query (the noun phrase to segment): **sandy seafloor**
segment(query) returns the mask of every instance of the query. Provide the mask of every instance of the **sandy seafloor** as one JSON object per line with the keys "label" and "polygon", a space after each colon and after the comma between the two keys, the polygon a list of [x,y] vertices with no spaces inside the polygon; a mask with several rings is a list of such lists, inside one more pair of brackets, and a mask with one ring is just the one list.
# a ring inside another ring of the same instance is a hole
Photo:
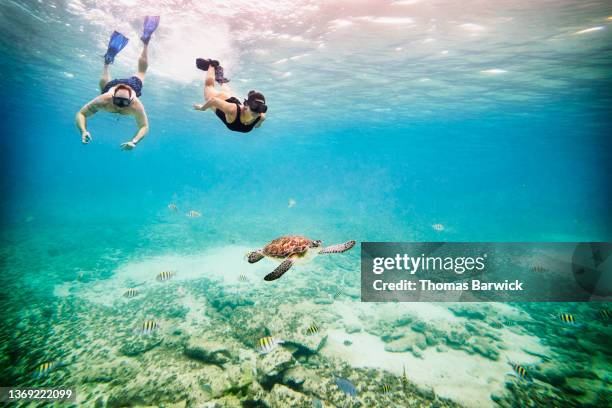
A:
{"label": "sandy seafloor", "polygon": [[[275,266],[267,258],[250,266],[243,257],[254,246],[222,246],[189,256],[172,255],[149,257],[120,264],[108,279],[90,279],[87,275],[55,286],[52,309],[42,325],[51,325],[46,355],[67,363],[35,384],[72,385],[78,390],[78,406],[308,406],[363,406],[457,406],[475,407],[506,406],[610,406],[610,326],[596,317],[601,305],[563,303],[562,307],[587,321],[587,327],[568,327],[554,321],[548,314],[560,309],[556,304],[444,303],[360,303],[358,272],[350,268],[354,260],[345,255],[321,256],[306,265],[297,265],[277,282],[267,283],[261,278]],[[271,334],[286,342],[265,356],[254,351],[258,337]],[[336,377],[348,378],[358,390],[358,395],[350,399],[334,383]],[[145,337],[136,331],[145,319],[153,319],[161,326],[157,333]],[[528,368],[531,382],[513,376],[509,360]],[[168,282],[157,282],[156,275],[165,269],[176,274]],[[139,295],[129,300],[122,294],[129,288],[137,288]],[[33,324],[41,315],[34,310],[23,315]],[[320,328],[313,336],[305,332],[313,322]],[[404,368],[410,384],[403,388],[401,378]],[[20,326],[21,333],[36,329],[34,324]],[[391,392],[382,393],[382,384],[389,384]]]}

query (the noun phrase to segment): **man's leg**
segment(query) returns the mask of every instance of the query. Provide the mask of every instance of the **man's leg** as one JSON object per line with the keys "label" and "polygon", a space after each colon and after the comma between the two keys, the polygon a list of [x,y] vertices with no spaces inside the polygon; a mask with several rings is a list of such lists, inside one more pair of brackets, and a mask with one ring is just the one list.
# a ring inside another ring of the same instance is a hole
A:
{"label": "man's leg", "polygon": [[110,80],[109,65],[110,64],[104,64],[104,66],[102,76],[99,82],[100,91],[104,90],[103,89]]}
{"label": "man's leg", "polygon": [[148,66],[148,44],[144,44],[142,52],[140,57],[138,61],[138,71],[136,75],[143,83],[144,85],[144,80],[145,76]]}

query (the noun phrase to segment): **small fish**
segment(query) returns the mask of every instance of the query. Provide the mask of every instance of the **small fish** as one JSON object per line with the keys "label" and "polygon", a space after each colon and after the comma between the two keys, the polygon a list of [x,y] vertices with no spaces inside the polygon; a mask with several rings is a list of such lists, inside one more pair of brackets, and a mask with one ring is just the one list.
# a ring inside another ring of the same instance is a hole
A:
{"label": "small fish", "polygon": [[169,271],[162,271],[156,276],[156,280],[161,282],[166,281],[170,279],[174,276],[174,273]]}
{"label": "small fish", "polygon": [[133,288],[129,288],[124,292],[123,296],[127,298],[131,298],[136,297],[139,293],[137,289]]}
{"label": "small fish", "polygon": [[503,323],[499,321],[492,321],[488,324],[492,327],[496,329],[500,329],[504,327]]}
{"label": "small fish", "polygon": [[297,204],[296,200],[295,200],[292,198],[291,197],[288,201],[288,208],[292,208],[293,207]]}
{"label": "small fish", "polygon": [[178,207],[173,203],[168,204],[168,209],[174,212],[178,211]]}
{"label": "small fish", "polygon": [[186,215],[188,217],[192,218],[196,218],[201,217],[202,214],[199,212],[194,210],[190,210]]}
{"label": "small fish", "polygon": [[239,277],[239,281],[242,282],[248,282],[248,277],[247,279],[246,275],[242,274]]}
{"label": "small fish", "polygon": [[357,394],[357,390],[353,383],[348,380],[349,379],[339,377],[335,377],[335,382],[336,384],[343,393],[352,397],[356,396]]}
{"label": "small fish", "polygon": [[408,384],[408,380],[406,374],[405,366],[403,366],[403,373],[401,379],[402,388],[405,393]]}
{"label": "small fish", "polygon": [[309,326],[306,330],[307,334],[312,335],[318,332],[319,330],[319,329],[316,324],[313,323],[313,324]]}
{"label": "small fish", "polygon": [[533,265],[531,269],[534,273],[535,272],[539,273],[547,271],[547,270],[544,266],[535,264],[537,265]]}
{"label": "small fish", "polygon": [[344,290],[340,289],[333,295],[332,296],[333,299],[336,299],[342,295],[343,291]]}
{"label": "small fish", "polygon": [[260,338],[258,342],[258,348],[261,354],[266,354],[272,351],[280,344],[284,343],[284,341],[275,337],[269,336],[265,336],[267,337]]}
{"label": "small fish", "polygon": [[443,231],[444,229],[445,228],[443,224],[437,223],[432,225],[432,228],[437,231]]}
{"label": "small fish", "polygon": [[63,365],[62,364],[58,362],[47,362],[40,364],[35,370],[33,374],[34,378],[38,379],[42,378],[46,376],[54,370],[59,367]]}
{"label": "small fish", "polygon": [[520,365],[509,361],[508,363],[510,364],[512,368],[519,377],[526,380],[530,380],[531,378],[527,371],[524,367]]}
{"label": "small fish", "polygon": [[386,384],[383,384],[381,388],[381,391],[383,395],[387,395],[392,393],[392,389],[390,385]]}
{"label": "small fish", "polygon": [[612,311],[609,309],[602,309],[598,311],[598,313],[599,317],[603,320],[610,320],[612,317]]}
{"label": "small fish", "polygon": [[577,324],[573,315],[568,313],[560,313],[558,314],[552,314],[551,316],[557,319],[559,319],[563,322],[572,325]]}
{"label": "small fish", "polygon": [[156,331],[159,327],[156,321],[151,319],[144,321],[140,329],[140,333],[144,335],[148,335]]}
{"label": "small fish", "polygon": [[84,278],[84,273],[82,270],[77,276],[76,280],[79,282],[82,282]]}

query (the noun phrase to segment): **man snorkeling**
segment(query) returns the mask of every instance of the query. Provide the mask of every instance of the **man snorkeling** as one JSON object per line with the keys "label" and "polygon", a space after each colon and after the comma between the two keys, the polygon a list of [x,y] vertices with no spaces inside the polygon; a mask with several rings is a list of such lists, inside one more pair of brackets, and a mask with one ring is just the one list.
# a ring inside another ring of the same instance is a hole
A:
{"label": "man snorkeling", "polygon": [[160,18],[159,16],[147,16],[144,21],[143,34],[141,38],[144,45],[141,55],[138,61],[138,72],[130,78],[110,80],[109,66],[114,62],[114,58],[125,46],[128,42],[128,38],[116,31],[111,35],[107,51],[104,57],[104,65],[102,77],[99,83],[101,95],[84,105],[76,115],[76,125],[81,132],[81,139],[83,144],[88,144],[92,139],[91,135],[87,129],[86,124],[86,119],[101,110],[108,112],[134,116],[137,122],[138,130],[135,136],[129,141],[121,144],[122,149],[129,150],[135,148],[137,143],[146,135],[149,129],[147,116],[143,105],[139,99],[141,93],[146,71],[148,67],[148,58],[147,54],[149,39],[158,26]]}
{"label": "man snorkeling", "polygon": [[[259,92],[253,90],[249,92],[243,104],[236,97],[231,95],[231,91],[227,85],[228,79],[224,77],[223,69],[216,60],[197,58],[195,67],[206,72],[204,92],[205,104],[193,104],[195,110],[205,111],[211,108],[219,118],[230,130],[238,132],[246,133],[250,132],[253,128],[260,127],[265,119],[265,115],[267,108],[264,95]],[[220,91],[215,90],[215,81],[221,85]]]}

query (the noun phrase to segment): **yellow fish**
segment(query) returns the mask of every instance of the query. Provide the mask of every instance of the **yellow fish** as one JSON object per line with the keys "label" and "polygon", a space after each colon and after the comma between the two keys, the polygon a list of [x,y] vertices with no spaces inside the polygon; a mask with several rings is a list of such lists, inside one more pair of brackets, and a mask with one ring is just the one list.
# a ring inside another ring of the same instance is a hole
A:
{"label": "yellow fish", "polygon": [[196,218],[201,217],[202,214],[199,212],[194,210],[190,210],[186,215],[191,218]]}
{"label": "yellow fish", "polygon": [[278,345],[283,343],[284,341],[272,336],[265,336],[267,337],[260,338],[258,344],[258,348],[260,352],[260,353],[265,354],[270,352],[275,349]]}
{"label": "yellow fish", "polygon": [[437,231],[443,231],[444,229],[445,228],[443,224],[437,223],[432,225],[432,228]]}
{"label": "yellow fish", "polygon": [[521,365],[510,362],[508,362],[519,377],[526,380],[530,380],[530,377],[526,369],[522,366]]}
{"label": "yellow fish", "polygon": [[316,333],[320,330],[319,329],[316,324],[313,323],[313,324],[306,329],[307,334],[311,335]]}
{"label": "yellow fish", "polygon": [[123,296],[127,298],[132,298],[138,295],[138,290],[134,288],[129,288],[124,292]]}
{"label": "yellow fish", "polygon": [[562,322],[573,325],[573,324],[577,324],[573,315],[568,313],[560,313],[552,316],[559,319],[562,321]]}
{"label": "yellow fish", "polygon": [[141,325],[140,333],[143,334],[147,335],[152,333],[158,329],[159,327],[156,321],[150,319],[143,322],[142,327]]}
{"label": "yellow fish", "polygon": [[174,273],[169,271],[162,271],[157,275],[156,280],[161,282],[166,281],[170,279],[174,276]]}
{"label": "yellow fish", "polygon": [[171,203],[167,205],[168,209],[175,212],[178,211],[178,207],[173,203]]}

